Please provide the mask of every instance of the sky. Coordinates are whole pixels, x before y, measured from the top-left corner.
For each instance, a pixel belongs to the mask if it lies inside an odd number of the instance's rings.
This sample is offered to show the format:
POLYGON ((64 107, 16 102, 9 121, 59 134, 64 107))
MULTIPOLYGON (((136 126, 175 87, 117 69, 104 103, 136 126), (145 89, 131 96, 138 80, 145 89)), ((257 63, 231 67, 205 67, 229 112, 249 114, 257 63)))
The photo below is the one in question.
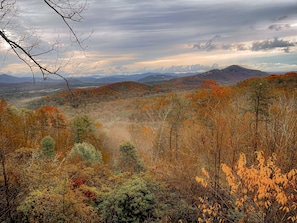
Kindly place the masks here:
MULTIPOLYGON (((55 49, 49 53, 40 56, 40 62, 51 68, 62 67, 61 72, 67 76, 84 76, 99 75, 132 74, 150 72, 166 73, 177 72, 203 72, 216 68, 221 69, 234 64, 248 68, 271 72, 297 71, 297 0, 291 0, 180 0, 88 0, 86 8, 83 12, 83 20, 78 23, 70 23, 82 42, 82 47, 74 43, 69 31, 61 19, 47 7, 44 1, 36 0, 23 1, 17 0, 17 14, 9 18, 11 26, 3 26, 3 21, 0 28, 12 36, 31 43, 38 43, 31 52, 37 54, 42 51, 46 51, 54 45, 55 49)), ((31 71, 23 62, 18 59, 2 40, 0 40, 0 73, 15 75, 30 75, 31 71)))

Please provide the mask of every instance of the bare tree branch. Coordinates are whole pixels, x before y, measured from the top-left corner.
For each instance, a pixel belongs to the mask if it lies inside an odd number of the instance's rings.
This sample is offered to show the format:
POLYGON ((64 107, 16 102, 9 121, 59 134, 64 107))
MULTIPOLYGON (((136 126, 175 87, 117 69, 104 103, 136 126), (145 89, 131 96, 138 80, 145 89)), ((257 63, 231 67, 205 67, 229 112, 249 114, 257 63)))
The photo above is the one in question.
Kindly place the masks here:
MULTIPOLYGON (((0 0, 0 21, 2 22, 8 20, 7 25, 6 25, 0 29, 0 35, 4 41, 8 44, 16 56, 26 64, 30 68, 34 80, 34 72, 33 68, 36 67, 40 70, 44 79, 46 79, 47 74, 55 75, 65 80, 69 89, 69 84, 66 78, 62 75, 58 73, 63 66, 58 67, 51 69, 47 67, 40 62, 40 56, 47 54, 55 50, 57 45, 57 42, 53 44, 51 48, 45 49, 41 52, 33 53, 33 50, 39 45, 38 42, 32 44, 26 47, 22 42, 26 43, 26 39, 20 39, 20 35, 13 35, 10 30, 14 31, 18 29, 12 28, 10 24, 9 28, 5 28, 9 24, 12 17, 16 10, 16 0, 0 0)), ((60 17, 75 40, 75 43, 83 50, 82 42, 73 28, 70 24, 69 21, 77 22, 81 22, 83 18, 82 13, 85 9, 87 4, 87 0, 84 0, 83 3, 78 3, 74 1, 74 4, 69 0, 43 0, 46 4, 54 13, 60 17)), ((36 37, 33 33, 31 37, 36 37)))
POLYGON ((17 50, 18 49, 23 53, 38 67, 42 74, 44 79, 46 79, 46 73, 50 74, 55 75, 61 78, 66 82, 67 86, 67 87, 70 91, 70 88, 68 80, 57 72, 61 69, 59 67, 56 71, 52 71, 48 69, 42 65, 29 53, 21 46, 17 43, 11 40, 5 35, 3 31, 0 30, 0 36, 9 44, 11 48, 18 57, 20 59, 26 64, 27 64, 29 68, 30 68, 32 73, 34 73, 32 67, 20 54, 17 50))
POLYGON ((83 48, 81 42, 78 37, 77 35, 69 23, 68 20, 70 21, 81 22, 83 18, 81 14, 86 7, 87 2, 84 3, 86 4, 78 5, 72 5, 69 1, 69 0, 65 3, 66 2, 62 3, 65 4, 69 7, 64 6, 64 7, 50 0, 44 0, 45 3, 58 15, 59 15, 68 28, 72 34, 76 41, 74 42, 78 43, 82 50, 83 48))
POLYGON ((8 6, 13 6, 15 3, 15 1, 13 1, 10 3, 6 0, 1 0, 0 4, 0 8, 1 10, 8 6))

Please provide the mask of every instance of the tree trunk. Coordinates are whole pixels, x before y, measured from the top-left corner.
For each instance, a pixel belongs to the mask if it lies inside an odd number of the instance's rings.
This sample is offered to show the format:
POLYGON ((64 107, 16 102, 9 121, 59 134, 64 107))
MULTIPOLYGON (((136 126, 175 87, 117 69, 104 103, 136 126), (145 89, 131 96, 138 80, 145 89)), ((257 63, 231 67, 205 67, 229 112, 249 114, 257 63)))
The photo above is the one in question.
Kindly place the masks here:
POLYGON ((13 222, 12 219, 10 207, 9 194, 9 187, 8 178, 6 170, 5 157, 5 153, 3 147, 1 150, 1 160, 2 172, 4 179, 5 198, 6 204, 7 214, 10 221, 11 222, 13 222))

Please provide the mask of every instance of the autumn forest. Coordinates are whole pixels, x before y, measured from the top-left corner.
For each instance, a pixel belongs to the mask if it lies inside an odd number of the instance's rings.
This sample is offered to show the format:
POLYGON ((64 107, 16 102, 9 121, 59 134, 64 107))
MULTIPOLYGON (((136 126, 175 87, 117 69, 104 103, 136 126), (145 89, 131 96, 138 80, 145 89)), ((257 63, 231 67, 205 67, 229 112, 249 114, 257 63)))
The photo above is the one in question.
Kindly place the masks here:
POLYGON ((152 86, 131 82, 112 84, 97 88, 71 90, 46 96, 32 101, 23 107, 10 103, 4 99, 0 99, 0 155, 1 159, 0 176, 0 222, 109 222, 231 222, 297 222, 297 73, 292 73, 247 79, 231 85, 220 85, 214 80, 205 80, 197 89, 163 89, 156 85, 152 86))

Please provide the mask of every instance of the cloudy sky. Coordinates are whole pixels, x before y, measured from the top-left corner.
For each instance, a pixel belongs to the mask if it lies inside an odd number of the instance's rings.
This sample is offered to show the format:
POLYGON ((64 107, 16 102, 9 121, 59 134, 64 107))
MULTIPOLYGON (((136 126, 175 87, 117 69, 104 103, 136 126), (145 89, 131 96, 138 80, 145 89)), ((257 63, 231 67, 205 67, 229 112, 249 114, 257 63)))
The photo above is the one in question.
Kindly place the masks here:
MULTIPOLYGON (((96 75, 129 74, 149 72, 201 72, 216 68, 223 68, 233 64, 241 65, 247 68, 278 72, 297 71, 297 0, 291 0, 182 0, 152 0, 148 1, 134 0, 88 0, 87 8, 83 13, 84 20, 77 24, 71 23, 79 37, 87 40, 83 41, 84 51, 70 40, 69 30, 57 15, 53 14, 43 1, 37 0, 18 1, 18 12, 13 22, 15 31, 9 29, 6 33, 22 33, 22 36, 29 36, 30 41, 37 40, 39 49, 47 50, 51 45, 56 44, 57 48, 49 54, 41 56, 41 62, 58 66, 63 66, 63 71, 69 75, 96 75)), ((6 73, 16 75, 30 75, 30 70, 16 57, 9 51, 4 43, 0 42, 0 57, 2 61, 0 65, 0 73, 6 73)), ((5 26, 0 29, 7 30, 5 26)))

